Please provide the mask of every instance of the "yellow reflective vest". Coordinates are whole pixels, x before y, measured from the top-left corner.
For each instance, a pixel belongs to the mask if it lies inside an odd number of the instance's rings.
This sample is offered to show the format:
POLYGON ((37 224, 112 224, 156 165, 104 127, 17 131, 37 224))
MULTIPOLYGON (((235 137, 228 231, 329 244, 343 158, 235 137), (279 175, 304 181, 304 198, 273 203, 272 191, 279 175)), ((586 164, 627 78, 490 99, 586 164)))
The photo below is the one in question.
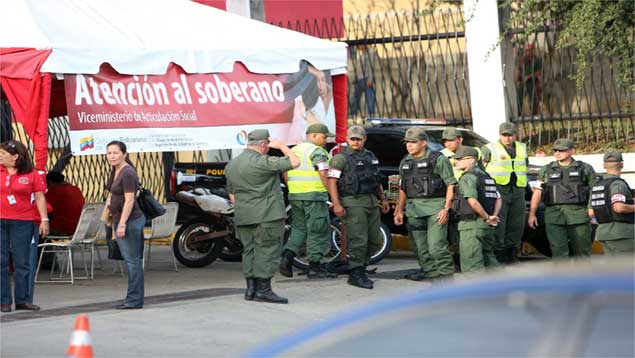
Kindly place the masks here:
POLYGON ((495 143, 489 143, 487 146, 491 153, 490 160, 486 166, 487 173, 495 180, 498 185, 505 185, 509 184, 512 172, 515 172, 517 178, 516 183, 516 187, 525 187, 527 183, 527 150, 526 145, 520 142, 516 141, 514 143, 516 151, 516 156, 512 159, 501 142, 499 140, 495 143))
MULTIPOLYGON (((455 168, 454 164, 455 160, 454 155, 456 154, 447 148, 445 148, 440 152, 449 159, 450 163, 452 166, 454 175, 457 180, 463 175, 464 171, 460 169, 455 168)), ((477 160, 480 161, 482 158, 482 154, 480 148, 473 147, 478 151, 478 156, 477 160)))
POLYGON ((320 178, 319 173, 314 167, 311 157, 312 153, 316 150, 320 150, 328 158, 329 156, 325 149, 310 142, 304 142, 291 149, 301 161, 300 166, 295 169, 288 171, 288 185, 289 193, 295 194, 317 192, 325 192, 327 191, 320 178))

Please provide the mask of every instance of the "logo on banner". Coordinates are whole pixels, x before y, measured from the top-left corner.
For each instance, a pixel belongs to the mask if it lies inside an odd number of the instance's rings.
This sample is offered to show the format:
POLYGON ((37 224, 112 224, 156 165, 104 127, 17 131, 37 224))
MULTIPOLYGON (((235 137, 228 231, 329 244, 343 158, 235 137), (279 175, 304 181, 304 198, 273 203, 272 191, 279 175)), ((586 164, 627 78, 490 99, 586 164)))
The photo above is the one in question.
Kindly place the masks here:
POLYGON ((241 145, 245 145, 247 142, 247 133, 245 130, 241 130, 236 136, 236 138, 237 142, 241 145))
POLYGON ((79 143, 80 151, 84 151, 89 149, 93 149, 94 147, 94 139, 92 135, 91 136, 82 138, 79 141, 79 143))

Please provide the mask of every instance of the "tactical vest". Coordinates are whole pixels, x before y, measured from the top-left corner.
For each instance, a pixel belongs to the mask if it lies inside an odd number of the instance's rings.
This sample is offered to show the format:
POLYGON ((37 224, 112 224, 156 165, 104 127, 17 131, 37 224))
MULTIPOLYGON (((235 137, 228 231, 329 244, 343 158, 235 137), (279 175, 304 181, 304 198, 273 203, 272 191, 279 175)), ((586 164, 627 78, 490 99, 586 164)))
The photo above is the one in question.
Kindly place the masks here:
POLYGON ((347 150, 341 152, 346 158, 348 164, 338 181, 338 189, 340 197, 351 196, 360 194, 377 193, 380 181, 379 162, 372 152, 365 150, 362 152, 352 153, 347 150))
POLYGON ((574 166, 566 167, 561 167, 554 161, 547 165, 546 173, 547 181, 544 186, 543 198, 545 205, 549 206, 556 205, 587 205, 589 197, 589 184, 585 181, 584 164, 576 161, 574 166))
MULTIPOLYGON (((595 217, 599 224, 615 222, 635 223, 635 214, 617 213, 613 211, 610 195, 610 187, 613 182, 617 180, 624 182, 630 193, 631 190, 627 183, 622 179, 617 177, 612 177, 610 178, 605 178, 598 182, 592 187, 591 194, 591 205, 594 211, 595 217)), ((634 202, 632 197, 626 200, 626 204, 633 204, 634 202)))
POLYGON ((325 149, 309 142, 304 142, 291 149, 301 161, 301 163, 299 167, 288 172, 288 185, 289 193, 294 194, 317 192, 325 192, 327 191, 320 178, 319 173, 315 167, 311 159, 312 153, 316 150, 321 150, 328 159, 328 154, 325 149))
MULTIPOLYGON (((477 187, 478 201, 486 212, 489 216, 493 213, 498 195, 496 183, 490 175, 486 173, 482 174, 471 170, 464 173, 464 175, 473 175, 477 177, 477 187)), ((467 200, 460 191, 456 189, 452 207, 454 211, 460 220, 473 220, 479 218, 479 215, 472 209, 467 200)))
POLYGON ((438 152, 431 152, 427 158, 414 159, 412 158, 404 161, 400 168, 403 172, 402 185, 408 198, 422 198, 445 197, 447 189, 446 185, 442 178, 434 172, 437 160, 442 153, 438 152))
POLYGON ((509 184, 512 172, 515 172, 517 180, 516 181, 516 186, 523 188, 527 185, 527 168, 526 164, 527 156, 527 152, 526 145, 520 142, 516 141, 514 142, 516 153, 515 158, 512 159, 510 155, 507 152, 503 144, 499 142, 494 143, 490 143, 486 146, 490 149, 491 155, 490 160, 487 164, 486 169, 487 173, 491 175, 498 185, 505 185, 509 184))

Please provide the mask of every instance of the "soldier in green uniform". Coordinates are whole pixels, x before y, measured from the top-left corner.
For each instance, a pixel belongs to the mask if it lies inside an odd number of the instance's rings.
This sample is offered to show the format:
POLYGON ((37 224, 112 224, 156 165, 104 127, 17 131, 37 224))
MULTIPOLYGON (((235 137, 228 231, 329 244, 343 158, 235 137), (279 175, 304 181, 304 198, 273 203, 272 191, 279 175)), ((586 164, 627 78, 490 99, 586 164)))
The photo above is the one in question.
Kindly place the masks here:
POLYGON ((284 249, 280 263, 280 273, 284 276, 293 277, 292 268, 293 260, 305 242, 310 266, 306 277, 310 279, 336 278, 336 274, 326 271, 320 264, 324 253, 329 246, 329 221, 327 183, 327 177, 329 156, 327 151, 323 148, 328 137, 334 137, 325 124, 313 124, 306 130, 307 140, 291 149, 301 161, 299 168, 287 172, 287 180, 292 220, 290 237, 284 249))
POLYGON ((632 254, 635 250, 635 207, 631 187, 620 177, 623 167, 623 161, 622 154, 617 152, 609 152, 604 155, 604 167, 607 172, 600 181, 593 184, 590 201, 590 215, 596 219, 599 225, 596 232, 596 237, 603 245, 605 253, 610 255, 623 254, 632 254))
POLYGON ((459 181, 458 187, 453 204, 453 208, 456 212, 459 218, 458 228, 460 233, 460 259, 462 272, 472 272, 488 267, 495 267, 499 265, 494 253, 495 227, 500 221, 498 216, 502 202, 493 179, 477 165, 478 151, 474 148, 462 145, 455 154, 455 166, 464 172, 459 181))
POLYGON ((244 299, 276 303, 288 303, 287 299, 276 295, 271 288, 271 280, 277 269, 284 232, 285 206, 280 184, 280 174, 299 166, 300 162, 296 155, 282 142, 271 139, 267 129, 258 129, 249 133, 247 147, 242 153, 228 163, 225 169, 227 188, 234 206, 234 220, 238 235, 244 247, 242 256, 243 270, 247 285, 244 299), (270 147, 281 150, 285 157, 273 157, 266 155, 270 147))
POLYGON ((569 257, 570 252, 569 245, 573 256, 590 256, 592 243, 590 220, 587 209, 590 187, 595 178, 595 171, 590 165, 572 158, 574 145, 573 141, 569 139, 559 139, 554 142, 554 156, 556 160, 542 167, 538 175, 538 184, 533 190, 528 219, 528 225, 534 230, 538 225, 536 211, 542 199, 545 204, 545 216, 546 230, 552 253, 552 258, 560 258, 569 257))
POLYGON ((333 212, 342 219, 345 229, 348 249, 350 273, 348 283, 361 288, 372 289, 375 284, 366 276, 366 267, 372 254, 380 248, 381 242, 379 200, 381 204, 381 211, 386 214, 389 209, 379 178, 379 162, 373 153, 365 149, 366 132, 362 126, 351 126, 347 131, 347 147, 331 159, 328 175, 328 189, 333 205, 333 212))
POLYGON ((394 224, 403 225, 403 212, 405 207, 408 220, 408 235, 420 267, 418 272, 406 275, 409 280, 419 281, 450 276, 454 274, 454 266, 451 254, 448 250, 447 234, 449 214, 457 181, 449 161, 441 152, 433 152, 427 149, 427 136, 422 127, 411 127, 406 131, 404 139, 408 153, 402 160, 400 164, 400 184, 399 196, 394 215, 394 224))
POLYGON ((526 145, 516 140, 517 129, 513 123, 505 122, 499 126, 499 141, 490 143, 482 147, 483 159, 486 171, 496 181, 497 187, 502 199, 502 206, 500 214, 500 223, 496 229, 496 242, 495 251, 498 261, 502 263, 512 263, 517 262, 517 251, 520 246, 525 226, 525 188, 527 184, 527 177, 528 155, 526 145))

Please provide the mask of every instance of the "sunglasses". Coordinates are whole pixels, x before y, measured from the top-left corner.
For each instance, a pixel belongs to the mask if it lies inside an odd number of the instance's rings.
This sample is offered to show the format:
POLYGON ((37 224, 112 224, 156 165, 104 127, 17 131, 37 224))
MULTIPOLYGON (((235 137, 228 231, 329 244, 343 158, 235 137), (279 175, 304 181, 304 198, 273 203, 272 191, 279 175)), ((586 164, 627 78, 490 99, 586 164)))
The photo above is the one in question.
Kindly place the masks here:
POLYGON ((553 148, 553 152, 568 152, 569 150, 554 149, 553 148))

